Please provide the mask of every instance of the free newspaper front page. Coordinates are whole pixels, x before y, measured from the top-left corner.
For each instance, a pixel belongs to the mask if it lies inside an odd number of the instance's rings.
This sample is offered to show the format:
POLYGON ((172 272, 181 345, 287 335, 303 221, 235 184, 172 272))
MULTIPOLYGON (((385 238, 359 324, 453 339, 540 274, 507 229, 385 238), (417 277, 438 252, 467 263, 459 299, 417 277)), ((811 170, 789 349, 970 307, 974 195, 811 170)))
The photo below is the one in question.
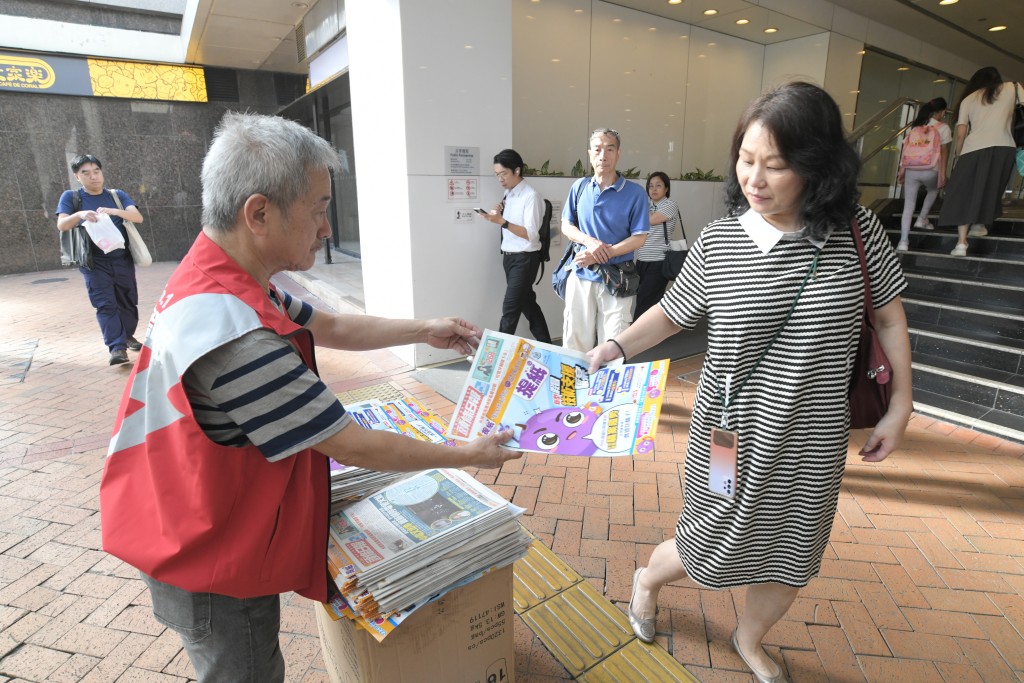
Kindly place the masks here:
POLYGON ((448 428, 448 437, 463 441, 504 429, 513 429, 514 439, 504 444, 516 450, 591 457, 628 456, 652 451, 666 384, 669 360, 624 364, 620 361, 604 366, 591 375, 584 354, 560 347, 497 332, 485 330, 448 428))

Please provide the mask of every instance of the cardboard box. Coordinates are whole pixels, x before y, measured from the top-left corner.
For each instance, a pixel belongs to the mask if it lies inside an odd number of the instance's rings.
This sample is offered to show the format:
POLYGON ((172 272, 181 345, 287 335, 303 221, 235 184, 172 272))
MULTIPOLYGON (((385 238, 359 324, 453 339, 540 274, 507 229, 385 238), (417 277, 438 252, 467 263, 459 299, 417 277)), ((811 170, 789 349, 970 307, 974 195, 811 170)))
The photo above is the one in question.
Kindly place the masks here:
POLYGON ((512 683, 514 679, 514 651, 512 585, 513 570, 510 566, 491 573, 423 607, 408 618, 381 643, 348 619, 332 620, 321 603, 314 603, 325 665, 332 683, 512 683))

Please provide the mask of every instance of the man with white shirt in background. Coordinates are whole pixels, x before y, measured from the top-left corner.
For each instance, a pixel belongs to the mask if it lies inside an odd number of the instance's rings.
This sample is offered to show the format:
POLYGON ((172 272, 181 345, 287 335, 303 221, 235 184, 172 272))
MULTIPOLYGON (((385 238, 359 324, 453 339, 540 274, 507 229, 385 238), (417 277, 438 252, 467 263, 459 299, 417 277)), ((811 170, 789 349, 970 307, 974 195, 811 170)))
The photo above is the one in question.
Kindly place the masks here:
POLYGON ((540 227, 544 211, 544 199, 521 177, 525 162, 516 150, 504 149, 494 157, 494 173, 504 191, 504 198, 492 211, 483 215, 484 219, 501 226, 501 249, 507 285, 499 328, 502 333, 515 334, 521 314, 526 316, 532 336, 539 342, 550 343, 551 339, 547 324, 532 287, 541 263, 540 227))

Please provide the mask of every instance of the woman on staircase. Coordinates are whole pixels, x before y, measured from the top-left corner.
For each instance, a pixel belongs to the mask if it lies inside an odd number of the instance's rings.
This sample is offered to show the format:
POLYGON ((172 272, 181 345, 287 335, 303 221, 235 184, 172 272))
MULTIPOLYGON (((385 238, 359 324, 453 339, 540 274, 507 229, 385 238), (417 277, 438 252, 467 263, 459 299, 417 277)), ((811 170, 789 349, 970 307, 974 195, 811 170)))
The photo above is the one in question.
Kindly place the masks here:
POLYGON ((956 133, 956 162, 947 185, 938 225, 958 225, 958 243, 950 254, 954 256, 966 256, 968 247, 967 236, 985 236, 990 225, 1002 215, 1001 201, 1012 171, 1015 153, 1015 147, 1011 131, 1011 122, 1016 98, 1024 100, 1024 88, 1012 82, 1004 82, 998 70, 990 65, 975 72, 966 87, 960 103, 956 133))
POLYGON ((942 121, 948 104, 944 98, 937 97, 921 106, 906 135, 897 182, 904 186, 904 206, 902 218, 900 240, 895 250, 902 252, 909 251, 909 233, 919 190, 922 186, 926 192, 918 218, 914 224, 915 228, 927 230, 935 229, 928 220, 928 214, 946 180, 945 172, 947 164, 948 146, 953 139, 949 126, 942 121), (938 150, 938 154, 929 148, 926 153, 934 168, 915 167, 910 159, 914 156, 908 153, 908 146, 919 140, 924 140, 928 146, 938 150))

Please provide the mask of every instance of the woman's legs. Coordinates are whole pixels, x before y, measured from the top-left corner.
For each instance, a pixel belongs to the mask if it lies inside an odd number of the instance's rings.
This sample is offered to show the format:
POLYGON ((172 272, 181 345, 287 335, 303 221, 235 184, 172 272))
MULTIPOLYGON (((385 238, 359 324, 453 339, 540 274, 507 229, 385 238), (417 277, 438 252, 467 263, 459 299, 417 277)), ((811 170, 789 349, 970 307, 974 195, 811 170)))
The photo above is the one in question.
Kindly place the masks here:
POLYGON ((674 581, 680 580, 686 577, 686 572, 679 555, 675 540, 671 539, 659 544, 653 552, 646 568, 641 573, 637 582, 636 591, 632 598, 631 607, 635 616, 641 619, 653 618, 656 614, 658 593, 663 586, 674 581))
POLYGON ((743 656, 755 670, 763 676, 771 677, 776 674, 778 666, 767 654, 760 644, 767 632, 787 613, 800 589, 776 583, 750 585, 746 592, 744 613, 739 620, 736 633, 736 641, 742 651, 743 656))
POLYGON ((920 182, 917 175, 914 171, 906 170, 904 176, 904 204, 901 223, 900 243, 908 241, 910 229, 917 198, 920 182))
POLYGON ((966 255, 966 250, 968 245, 967 241, 967 237, 969 226, 969 224, 963 224, 958 226, 958 242, 951 254, 955 256, 962 256, 966 255))
POLYGON ((938 182, 938 171, 928 171, 926 177, 922 178, 921 184, 926 190, 926 195, 922 203, 921 211, 918 215, 917 224, 924 224, 928 222, 928 215, 939 193, 938 182))

